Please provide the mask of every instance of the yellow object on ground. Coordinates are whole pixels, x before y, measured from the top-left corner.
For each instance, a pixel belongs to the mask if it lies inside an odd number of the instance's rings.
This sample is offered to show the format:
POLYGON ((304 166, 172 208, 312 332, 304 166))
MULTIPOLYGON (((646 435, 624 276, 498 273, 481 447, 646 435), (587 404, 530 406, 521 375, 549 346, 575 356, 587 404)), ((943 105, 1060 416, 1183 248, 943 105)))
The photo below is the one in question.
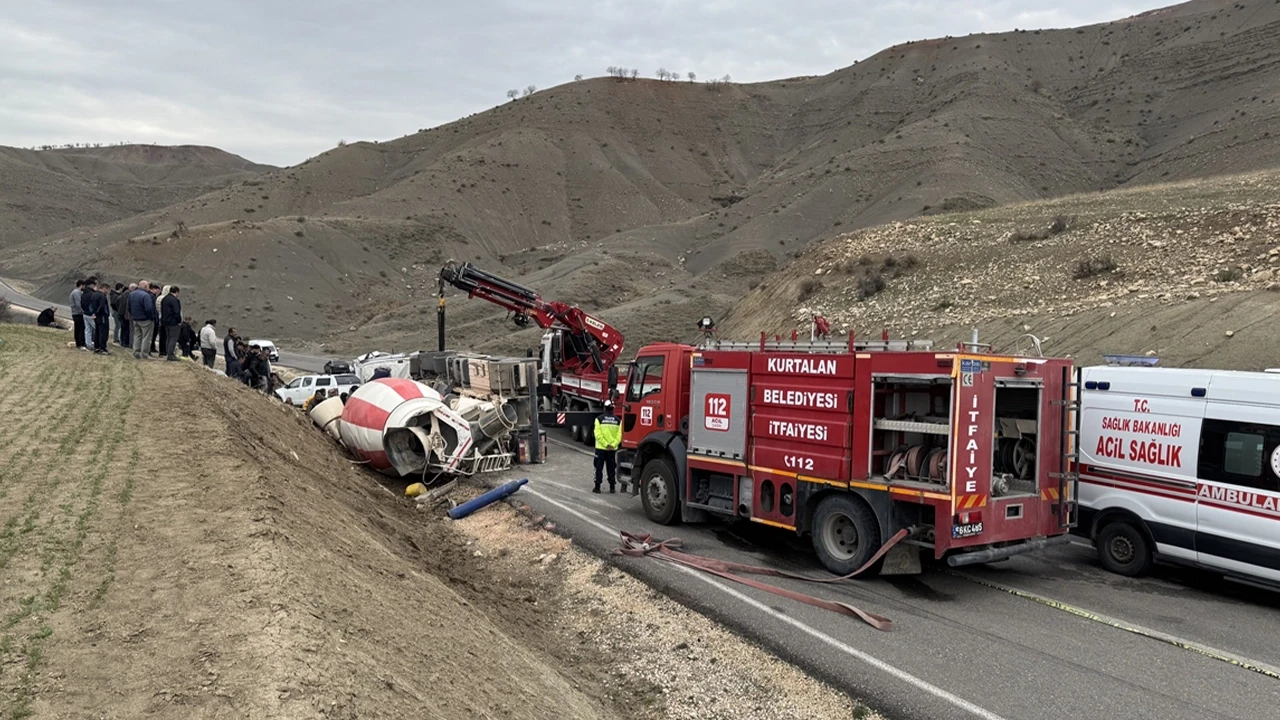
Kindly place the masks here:
POLYGON ((424 484, 420 483, 413 483, 406 488, 405 493, 406 497, 416 497, 426 492, 426 488, 424 484))

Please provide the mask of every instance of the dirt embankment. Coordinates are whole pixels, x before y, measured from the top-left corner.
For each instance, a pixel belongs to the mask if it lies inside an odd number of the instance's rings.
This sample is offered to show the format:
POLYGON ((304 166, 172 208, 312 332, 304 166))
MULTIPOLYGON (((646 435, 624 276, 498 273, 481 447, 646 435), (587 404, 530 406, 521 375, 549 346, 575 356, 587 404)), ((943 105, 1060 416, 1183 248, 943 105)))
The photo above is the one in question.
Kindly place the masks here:
POLYGON ((0 325, 1 416, 9 423, 0 439, 0 715, 7 717, 245 717, 616 718, 847 717, 864 709, 696 614, 686 611, 501 505, 454 524, 417 510, 352 463, 299 413, 188 363, 145 363, 64 349, 65 333, 0 325))

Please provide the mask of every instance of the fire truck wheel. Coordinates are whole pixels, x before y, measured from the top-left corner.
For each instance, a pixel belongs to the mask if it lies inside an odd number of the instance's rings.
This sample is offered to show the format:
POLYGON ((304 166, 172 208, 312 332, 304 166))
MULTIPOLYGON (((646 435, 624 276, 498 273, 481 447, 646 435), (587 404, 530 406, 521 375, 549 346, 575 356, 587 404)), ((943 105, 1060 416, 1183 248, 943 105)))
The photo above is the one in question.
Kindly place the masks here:
POLYGON ((590 448, 594 448, 594 424, 589 425, 584 425, 582 429, 582 440, 583 444, 590 448))
POLYGON ((1143 532, 1136 526, 1124 520, 1115 520, 1104 526, 1098 534, 1096 544, 1100 562, 1109 571, 1120 575, 1133 577, 1141 575, 1151 568, 1153 559, 1151 546, 1143 532))
POLYGON ((879 527, 873 511, 865 504, 843 493, 834 493, 821 500, 815 513, 812 536, 813 545, 823 565, 830 571, 839 575, 846 575, 858 569, 870 559, 879 547, 879 527))
POLYGON ((640 479, 639 486, 644 511, 648 519, 662 525, 674 525, 680 521, 679 502, 675 471, 670 462, 664 458, 656 458, 646 462, 638 475, 640 479))

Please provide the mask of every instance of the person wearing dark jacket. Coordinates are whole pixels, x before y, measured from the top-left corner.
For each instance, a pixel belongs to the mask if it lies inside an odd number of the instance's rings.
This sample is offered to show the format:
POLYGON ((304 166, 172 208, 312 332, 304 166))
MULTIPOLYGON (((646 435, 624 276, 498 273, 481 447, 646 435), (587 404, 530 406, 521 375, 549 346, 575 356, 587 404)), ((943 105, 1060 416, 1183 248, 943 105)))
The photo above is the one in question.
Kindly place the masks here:
POLYGON ((118 310, 119 299, 124 290, 124 285, 121 283, 116 283, 115 287, 109 292, 109 309, 111 318, 114 322, 112 340, 118 345, 120 345, 122 325, 122 318, 118 310))
POLYGON ((182 352, 183 356, 189 359, 194 359, 194 353, 200 343, 194 330, 191 325, 191 316, 185 316, 179 328, 178 345, 182 352))
POLYGON ((137 284, 132 284, 120 293, 115 307, 119 315, 120 323, 120 335, 119 344, 128 349, 132 349, 132 321, 129 310, 129 297, 132 292, 137 289, 137 284))
POLYGON ((54 327, 56 322, 54 308, 47 308, 38 315, 37 321, 37 325, 41 327, 54 327))
POLYGON ((161 303, 161 323, 164 329, 164 351, 167 361, 178 361, 175 351, 179 338, 182 321, 181 306, 179 295, 180 288, 172 285, 161 303))
POLYGON ((81 297, 81 307, 84 320, 86 347, 97 354, 102 354, 97 345, 97 321, 106 306, 106 298, 99 290, 96 282, 89 282, 83 287, 81 297))
POLYGON ((103 355, 109 354, 107 348, 110 336, 110 309, 109 296, 110 286, 106 283, 100 283, 94 297, 93 313, 94 319, 94 352, 103 355))
POLYGON ((148 282, 144 280, 139 283, 139 288, 131 293, 129 297, 129 311, 133 324, 133 347, 135 359, 151 358, 151 345, 157 319, 155 301, 148 282))
POLYGON ((234 327, 230 327, 223 341, 223 353, 226 366, 226 376, 234 378, 239 375, 241 368, 241 354, 237 348, 238 336, 234 327))
POLYGON ((70 293, 69 302, 69 307, 73 322, 73 334, 75 341, 76 349, 87 349, 85 345, 85 328, 82 304, 82 299, 84 280, 76 280, 75 289, 70 293))
POLYGON ((86 280, 82 290, 81 299, 81 308, 84 323, 85 345, 86 350, 94 350, 96 331, 96 315, 89 310, 89 305, 93 297, 97 293, 98 281, 96 276, 86 280))

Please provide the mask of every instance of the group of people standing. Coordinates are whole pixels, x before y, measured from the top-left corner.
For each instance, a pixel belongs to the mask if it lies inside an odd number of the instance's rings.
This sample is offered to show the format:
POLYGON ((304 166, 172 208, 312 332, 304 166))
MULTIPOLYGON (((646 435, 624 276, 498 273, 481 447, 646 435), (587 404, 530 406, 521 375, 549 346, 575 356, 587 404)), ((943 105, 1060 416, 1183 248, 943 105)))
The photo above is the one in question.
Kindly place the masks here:
MULTIPOLYGON (((203 365, 213 369, 220 346, 226 363, 226 375, 269 394, 273 392, 277 381, 271 367, 268 351, 239 336, 234 328, 229 328, 225 338, 218 339, 215 319, 208 320, 198 333, 193 329, 190 316, 183 315, 179 287, 175 285, 155 285, 146 280, 128 285, 117 283, 114 287, 93 277, 77 281, 69 299, 76 348, 107 355, 108 338, 113 337, 116 344, 132 351, 136 360, 152 359, 157 353, 157 345, 167 361, 179 361, 178 352, 192 360, 199 349, 203 365)), ((38 324, 51 327, 55 322, 53 309, 47 309, 39 315, 38 324)))

